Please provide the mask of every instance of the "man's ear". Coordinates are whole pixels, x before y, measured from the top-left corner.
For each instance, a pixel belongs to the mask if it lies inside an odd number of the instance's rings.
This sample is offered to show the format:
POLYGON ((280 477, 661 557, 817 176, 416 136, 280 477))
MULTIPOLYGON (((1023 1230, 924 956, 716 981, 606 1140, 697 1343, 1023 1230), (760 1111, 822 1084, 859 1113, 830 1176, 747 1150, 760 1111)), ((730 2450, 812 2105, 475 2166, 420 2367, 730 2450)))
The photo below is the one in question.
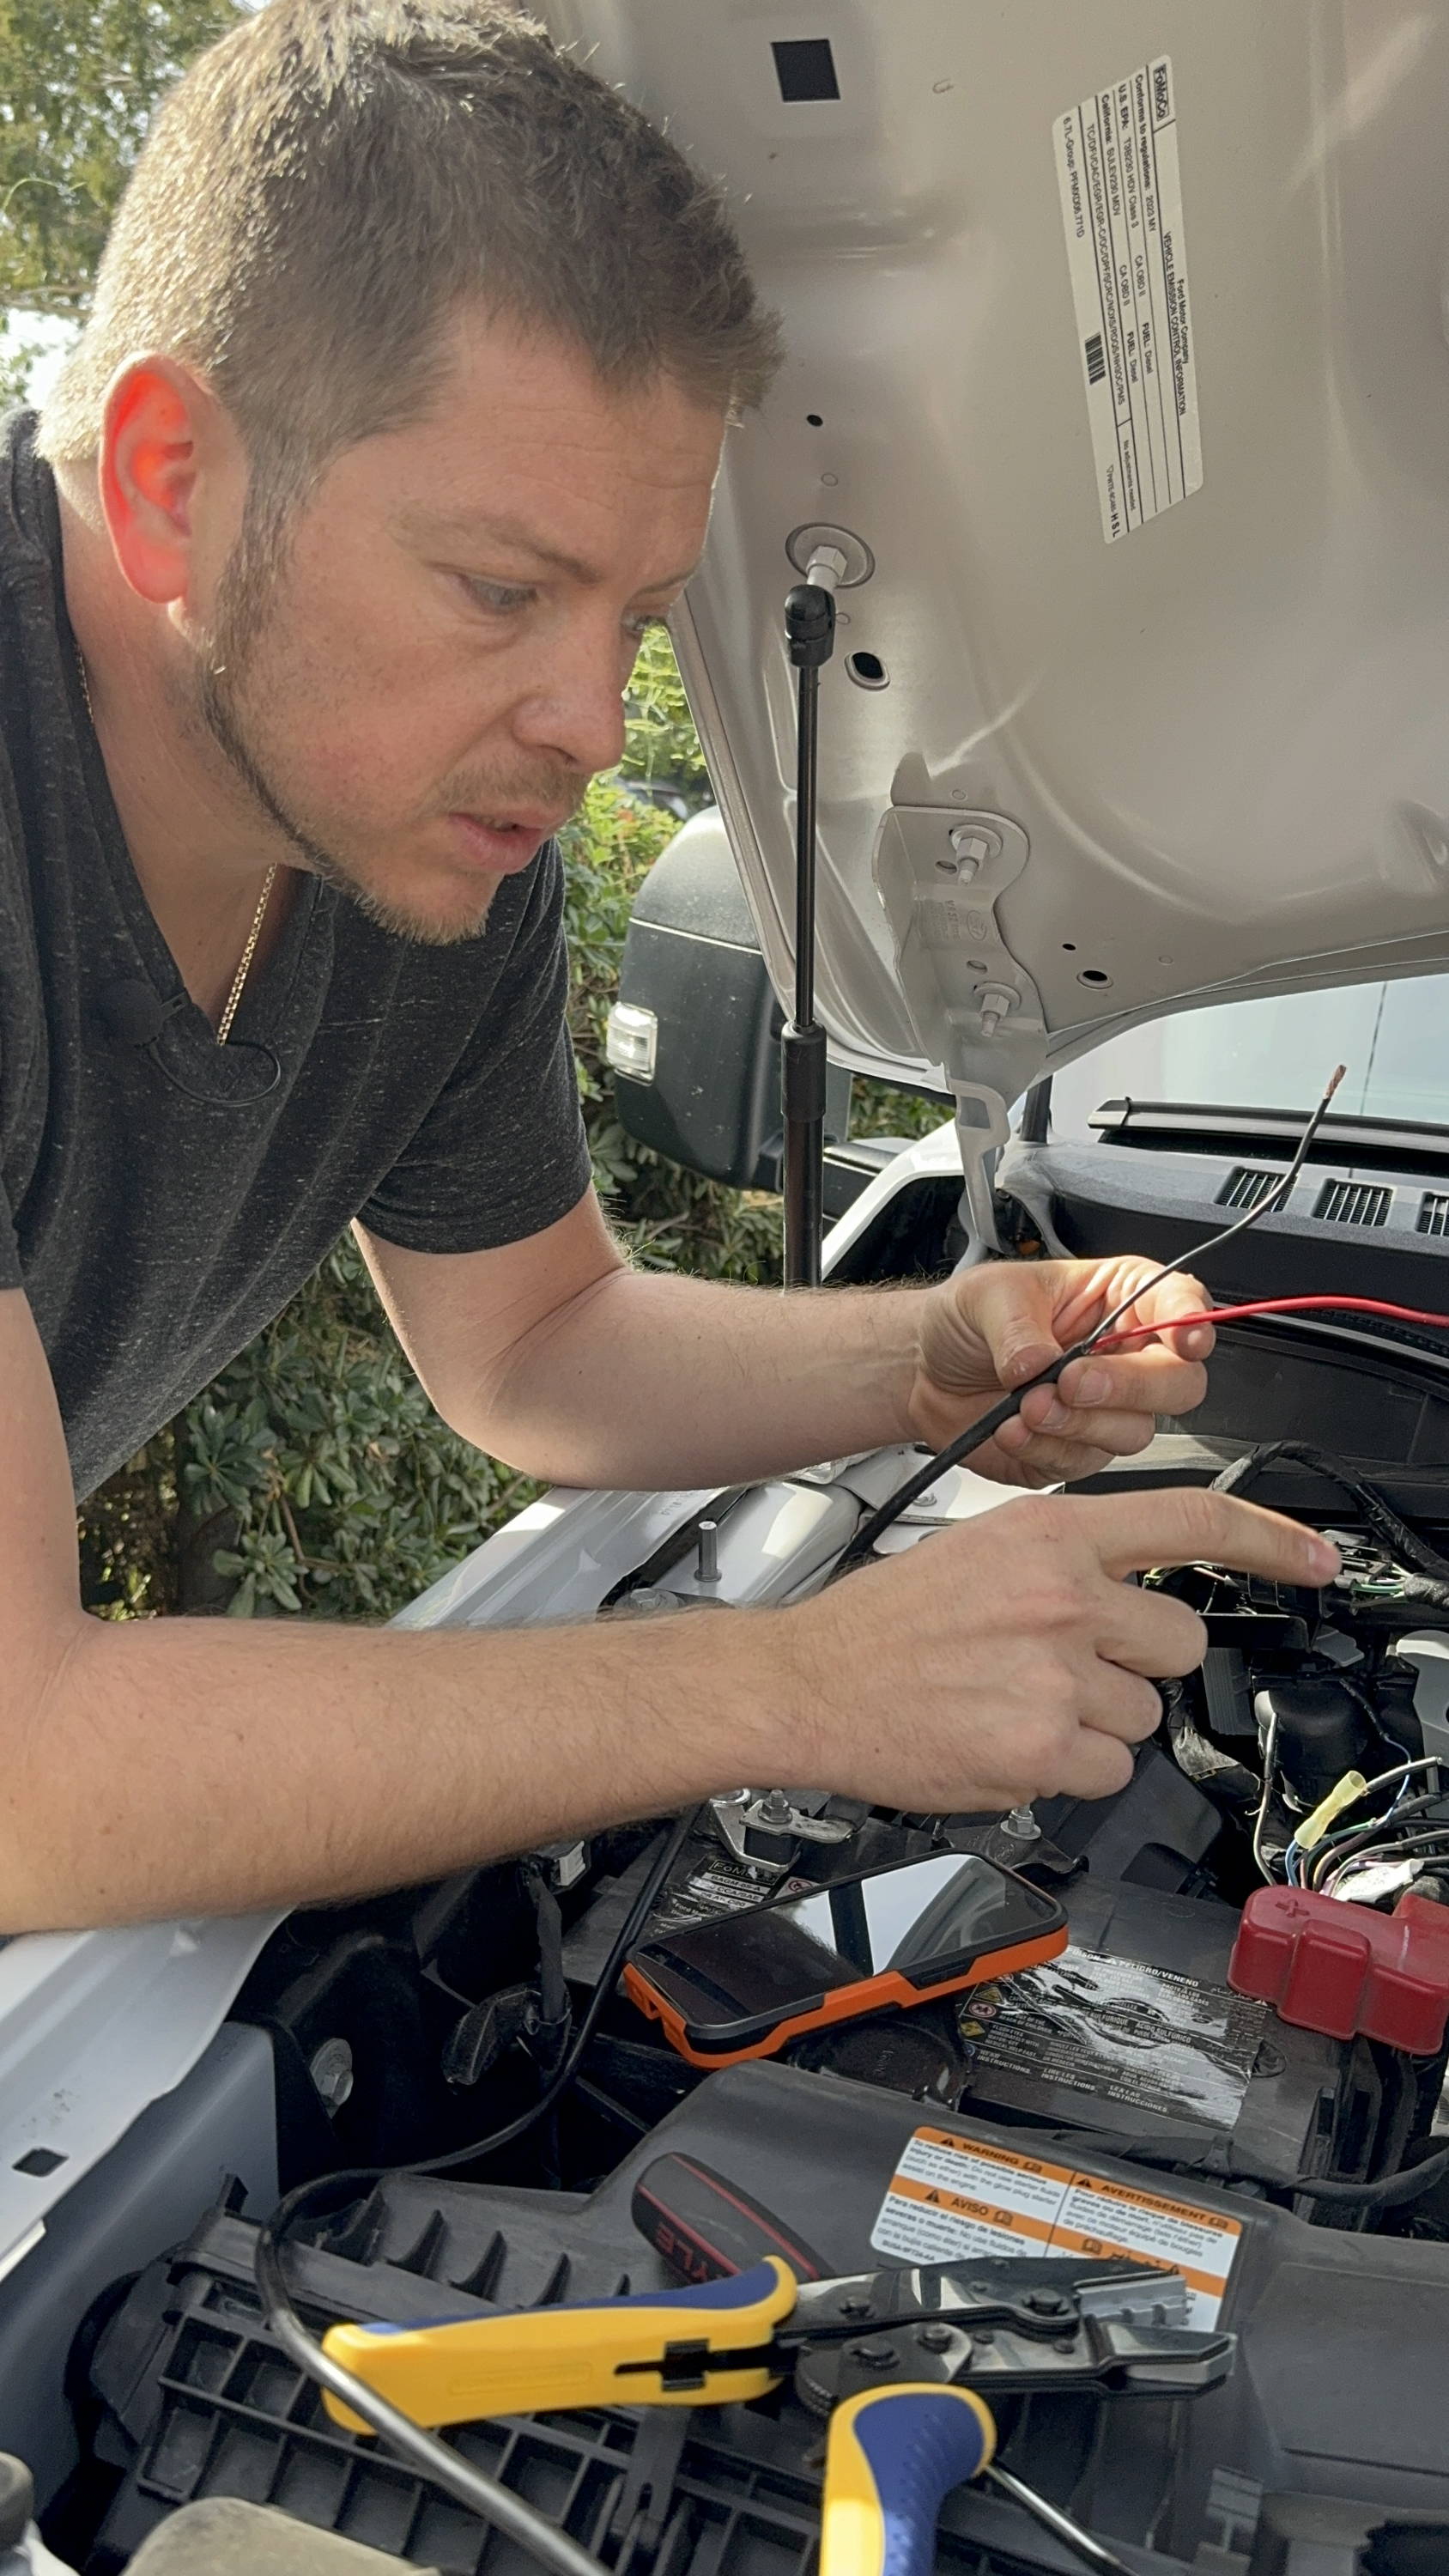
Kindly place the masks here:
POLYGON ((199 549, 210 552, 198 520, 202 489, 228 479, 229 448, 233 447, 220 406, 195 374, 165 355, 148 355, 128 361, 114 377, 106 396, 99 463, 100 500, 116 561, 132 592, 159 607, 187 601, 197 582, 199 549))

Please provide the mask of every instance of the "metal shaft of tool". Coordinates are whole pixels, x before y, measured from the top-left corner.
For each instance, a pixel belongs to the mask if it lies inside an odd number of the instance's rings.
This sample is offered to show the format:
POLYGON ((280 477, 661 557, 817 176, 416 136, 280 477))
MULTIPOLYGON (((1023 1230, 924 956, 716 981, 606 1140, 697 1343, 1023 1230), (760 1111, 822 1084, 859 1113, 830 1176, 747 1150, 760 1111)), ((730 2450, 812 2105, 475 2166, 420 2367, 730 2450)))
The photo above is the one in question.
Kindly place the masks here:
POLYGON ((830 589, 809 580, 790 590, 784 616, 791 660, 797 671, 797 759, 794 1011, 781 1040, 785 1226, 784 1280, 787 1286, 819 1286, 821 1276, 824 1133, 827 1075, 827 1036, 815 1019, 818 736, 819 671, 834 649, 835 605, 830 589))
POLYGON ((1009 2497, 1042 2526, 1079 2555, 1086 2564, 1101 2572, 1101 2576, 1132 2576, 1124 2561, 1041 2495, 994 2461, 982 2472, 984 2480, 1009 2497))

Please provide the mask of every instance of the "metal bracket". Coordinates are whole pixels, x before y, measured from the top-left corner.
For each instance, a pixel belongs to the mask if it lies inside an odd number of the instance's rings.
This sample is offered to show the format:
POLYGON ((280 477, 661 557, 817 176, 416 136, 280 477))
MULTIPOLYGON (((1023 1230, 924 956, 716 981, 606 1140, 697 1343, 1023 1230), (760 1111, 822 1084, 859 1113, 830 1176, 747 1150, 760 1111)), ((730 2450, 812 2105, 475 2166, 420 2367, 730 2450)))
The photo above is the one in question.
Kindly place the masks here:
POLYGON ((848 1839, 857 1828, 850 1819, 828 1817, 814 1811, 826 1802, 822 1793, 791 1793, 777 1789, 764 1791, 745 1789, 717 1796, 710 1802, 717 1832, 733 1856, 751 1868, 774 1875, 784 1874, 792 1865, 796 1843, 804 1841, 834 1846, 848 1839))
POLYGON ((957 809, 892 806, 882 819, 874 856, 874 876, 892 932, 898 977, 923 1054, 942 1066, 956 1102, 964 1179, 962 1218, 975 1258, 1000 1249, 990 1190, 995 1158, 1010 1136, 1006 1107, 1034 1078, 1046 1056, 1046 1030, 1040 995, 1002 937, 996 906, 1026 865, 1031 850, 1024 830, 1006 817, 957 809))

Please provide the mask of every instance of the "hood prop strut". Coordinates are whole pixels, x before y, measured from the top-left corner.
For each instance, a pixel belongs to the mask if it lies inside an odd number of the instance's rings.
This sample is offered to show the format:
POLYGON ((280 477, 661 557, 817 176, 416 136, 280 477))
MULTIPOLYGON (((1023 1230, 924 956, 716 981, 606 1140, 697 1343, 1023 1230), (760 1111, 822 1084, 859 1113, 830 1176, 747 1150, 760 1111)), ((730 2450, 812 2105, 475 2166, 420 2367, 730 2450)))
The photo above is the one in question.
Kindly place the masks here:
POLYGON ((784 608, 789 657, 797 673, 797 748, 795 978, 794 1012, 781 1037, 781 1082, 784 1140, 785 1286, 819 1286, 823 1221, 823 1167, 827 1074, 827 1033, 815 1020, 815 978, 819 671, 833 653, 835 629, 834 586, 847 565, 839 550, 822 546, 810 557, 805 580, 790 590, 784 608))

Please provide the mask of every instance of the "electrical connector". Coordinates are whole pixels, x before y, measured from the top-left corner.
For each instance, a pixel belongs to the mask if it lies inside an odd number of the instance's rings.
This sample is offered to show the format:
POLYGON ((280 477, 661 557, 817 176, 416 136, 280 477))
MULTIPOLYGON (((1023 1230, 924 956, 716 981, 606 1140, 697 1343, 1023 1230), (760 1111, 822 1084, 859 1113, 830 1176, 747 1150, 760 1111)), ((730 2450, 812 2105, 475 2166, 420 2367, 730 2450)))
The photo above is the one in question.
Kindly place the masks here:
POLYGON ((1368 1785, 1365 1775, 1357 1770, 1348 1770, 1298 1829, 1295 1838, 1300 1852, 1306 1853, 1317 1847, 1342 1812, 1365 1795, 1368 1785))

